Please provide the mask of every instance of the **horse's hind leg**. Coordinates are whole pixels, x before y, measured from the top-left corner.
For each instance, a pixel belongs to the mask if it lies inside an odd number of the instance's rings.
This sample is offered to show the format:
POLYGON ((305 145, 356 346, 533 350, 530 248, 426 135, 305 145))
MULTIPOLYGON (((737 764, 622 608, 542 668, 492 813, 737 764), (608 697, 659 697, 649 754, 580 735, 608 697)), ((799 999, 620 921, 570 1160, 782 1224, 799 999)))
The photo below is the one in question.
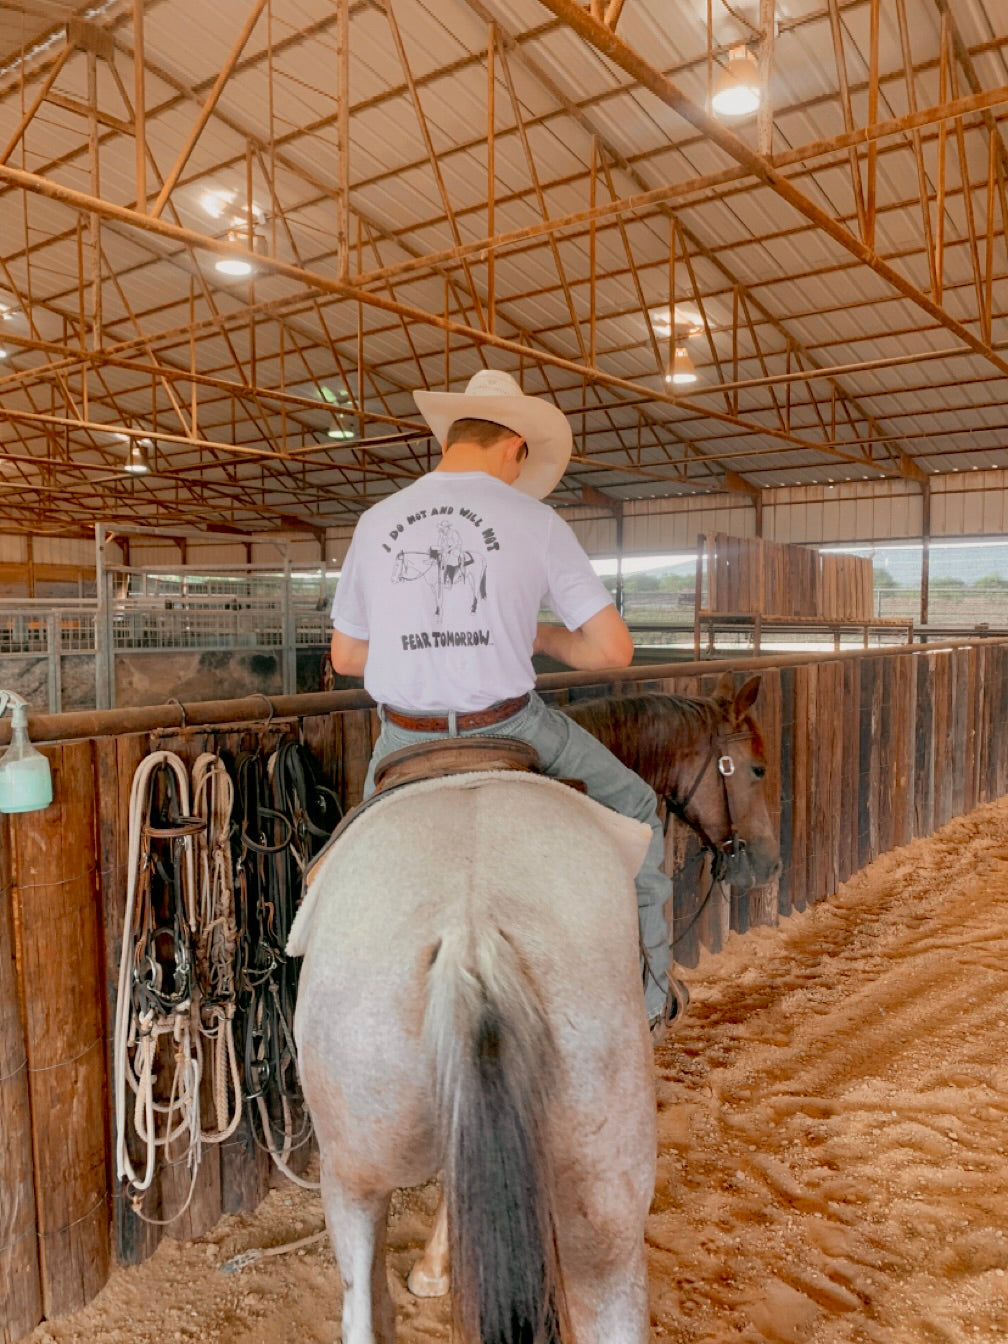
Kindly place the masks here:
MULTIPOLYGON (((605 1215, 576 1227, 574 1238, 562 1236, 571 1228, 561 1229, 561 1250, 566 1298, 575 1338, 579 1344, 646 1344, 650 1338, 647 1274, 643 1237, 631 1217, 629 1227, 616 1229, 605 1215)), ((620 1195, 614 1192, 617 1205, 620 1195)))
POLYGON ((644 1230, 654 1187, 656 1141, 654 1113, 624 1099, 645 1096, 651 1084, 644 1071, 647 1062, 639 1037, 633 1048, 628 1040, 622 1069, 598 1070, 597 1078, 607 1078, 613 1091, 607 1099, 600 1089, 580 1122, 565 1131, 565 1142, 559 1148, 557 1236, 571 1325, 578 1344, 648 1344, 650 1324, 644 1230), (608 1117, 600 1128, 595 1118, 602 1113, 608 1117))
POLYGON ((394 1344, 395 1336, 394 1308, 388 1286, 385 1260, 386 1230, 389 1193, 362 1199, 332 1178, 327 1179, 323 1170, 322 1193, 327 1225, 343 1281, 342 1344, 394 1344))
POLYGON ((619 1265, 599 1265, 593 1275, 565 1274, 565 1288, 570 1316, 578 1344, 648 1344, 650 1337, 648 1295, 643 1246, 637 1256, 619 1265))

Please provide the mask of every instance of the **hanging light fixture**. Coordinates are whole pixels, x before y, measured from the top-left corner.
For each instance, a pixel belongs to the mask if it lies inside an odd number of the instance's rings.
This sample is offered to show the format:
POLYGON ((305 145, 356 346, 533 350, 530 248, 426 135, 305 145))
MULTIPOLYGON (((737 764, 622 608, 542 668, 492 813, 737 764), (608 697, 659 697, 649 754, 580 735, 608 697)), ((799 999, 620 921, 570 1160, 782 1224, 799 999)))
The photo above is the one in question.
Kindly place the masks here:
POLYGON ((721 69, 716 79, 711 103, 712 111, 721 117, 738 117, 748 115, 756 111, 761 101, 760 72, 759 65, 755 57, 744 44, 730 49, 727 66, 721 69))
POLYGON ((145 449, 150 449, 153 445, 149 439, 141 439, 132 441, 123 470, 127 473, 133 475, 141 475, 149 472, 150 468, 145 449))
MULTIPOLYGON (((235 277, 245 277, 251 274, 253 270, 252 264, 243 258, 223 256, 216 261, 215 268, 219 273, 235 277)), ((233 246, 248 246, 248 232, 239 228, 229 228, 226 234, 226 241, 233 246)))
POLYGON ((10 706, 12 717, 11 743, 0 759, 0 813, 18 813, 41 810, 47 807, 53 799, 51 772, 48 760, 31 746, 27 729, 27 706, 23 698, 11 691, 0 690, 0 718, 10 706))
POLYGON ((671 369, 665 373, 665 381, 678 385, 686 385, 696 382, 698 376, 693 362, 685 345, 680 345, 675 347, 671 369))

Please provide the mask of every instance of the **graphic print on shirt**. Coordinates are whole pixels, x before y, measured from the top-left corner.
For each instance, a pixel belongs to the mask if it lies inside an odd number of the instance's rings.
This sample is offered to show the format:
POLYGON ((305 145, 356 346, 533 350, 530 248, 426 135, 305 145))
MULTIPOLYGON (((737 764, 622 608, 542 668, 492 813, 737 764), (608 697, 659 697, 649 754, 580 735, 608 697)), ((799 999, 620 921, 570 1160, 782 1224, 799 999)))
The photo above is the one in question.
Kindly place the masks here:
MULTIPOLYGON (((459 510, 457 517, 437 517, 433 515, 455 515, 453 505, 429 511, 424 510, 408 517, 406 524, 398 524, 390 536, 393 541, 402 538, 416 544, 394 552, 392 583, 419 581, 418 590, 432 603, 434 621, 441 626, 448 612, 458 618, 465 614, 474 615, 487 594, 486 574, 487 568, 486 551, 499 549, 493 529, 484 527, 483 522, 473 511, 464 508, 459 510), (459 528, 471 523, 472 532, 467 527, 465 540, 459 528)), ((385 549, 392 554, 392 548, 383 543, 385 549)))

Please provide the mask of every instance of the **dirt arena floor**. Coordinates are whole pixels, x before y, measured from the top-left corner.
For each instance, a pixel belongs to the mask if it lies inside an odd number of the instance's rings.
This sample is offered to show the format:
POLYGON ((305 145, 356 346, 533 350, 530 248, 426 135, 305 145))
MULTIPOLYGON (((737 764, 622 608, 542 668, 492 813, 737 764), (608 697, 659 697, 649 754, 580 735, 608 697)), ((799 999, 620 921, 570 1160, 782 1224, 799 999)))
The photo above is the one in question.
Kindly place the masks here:
MULTIPOLYGON (((654 1338, 685 1344, 792 1344, 1006 1344, 1008 1322, 1008 799, 953 822, 938 835, 886 855, 824 903, 773 928, 730 939, 726 950, 687 975, 694 1001, 681 1033, 657 1052, 659 1150, 657 1190, 647 1230, 654 1338)), ((165 1240, 148 1264, 116 1273, 94 1303, 72 1317, 39 1326, 30 1344, 330 1344, 339 1338, 340 1281, 328 1243, 257 1262, 237 1274, 220 1273, 220 1265, 246 1248, 276 1245, 317 1231, 322 1221, 318 1198, 291 1187, 273 1192, 255 1215, 224 1219, 210 1236, 188 1246, 165 1240)), ((389 1265, 404 1344, 449 1340, 446 1303, 412 1300, 403 1283, 430 1223, 436 1193, 429 1188, 397 1199, 391 1224, 389 1265)))

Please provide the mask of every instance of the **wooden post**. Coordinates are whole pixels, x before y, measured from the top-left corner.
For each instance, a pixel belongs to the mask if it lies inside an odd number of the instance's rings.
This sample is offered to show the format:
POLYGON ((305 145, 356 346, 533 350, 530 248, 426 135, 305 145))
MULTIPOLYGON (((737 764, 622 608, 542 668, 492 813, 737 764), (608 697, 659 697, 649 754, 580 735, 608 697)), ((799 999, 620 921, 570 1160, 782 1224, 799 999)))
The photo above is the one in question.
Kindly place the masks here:
POLYGON ((703 576, 703 570, 706 539, 705 534, 698 534, 695 577, 694 628, 694 660, 698 661, 700 657, 701 623, 703 576))
POLYGON ((43 1309, 46 1317, 62 1316, 86 1304, 105 1285, 109 1266, 108 1184, 106 1174, 106 1103, 105 1024, 98 990, 102 969, 96 893, 98 883, 94 807, 94 774, 90 742, 84 741, 45 749, 52 768, 54 801, 45 811, 12 816, 9 820, 14 860, 13 908, 20 936, 18 969, 24 1005, 43 1309))
POLYGON ((11 907, 12 879, 7 818, 0 816, 0 1344, 9 1344, 27 1334, 42 1318, 32 1161, 31 1126, 26 1049, 19 1005, 11 907))

